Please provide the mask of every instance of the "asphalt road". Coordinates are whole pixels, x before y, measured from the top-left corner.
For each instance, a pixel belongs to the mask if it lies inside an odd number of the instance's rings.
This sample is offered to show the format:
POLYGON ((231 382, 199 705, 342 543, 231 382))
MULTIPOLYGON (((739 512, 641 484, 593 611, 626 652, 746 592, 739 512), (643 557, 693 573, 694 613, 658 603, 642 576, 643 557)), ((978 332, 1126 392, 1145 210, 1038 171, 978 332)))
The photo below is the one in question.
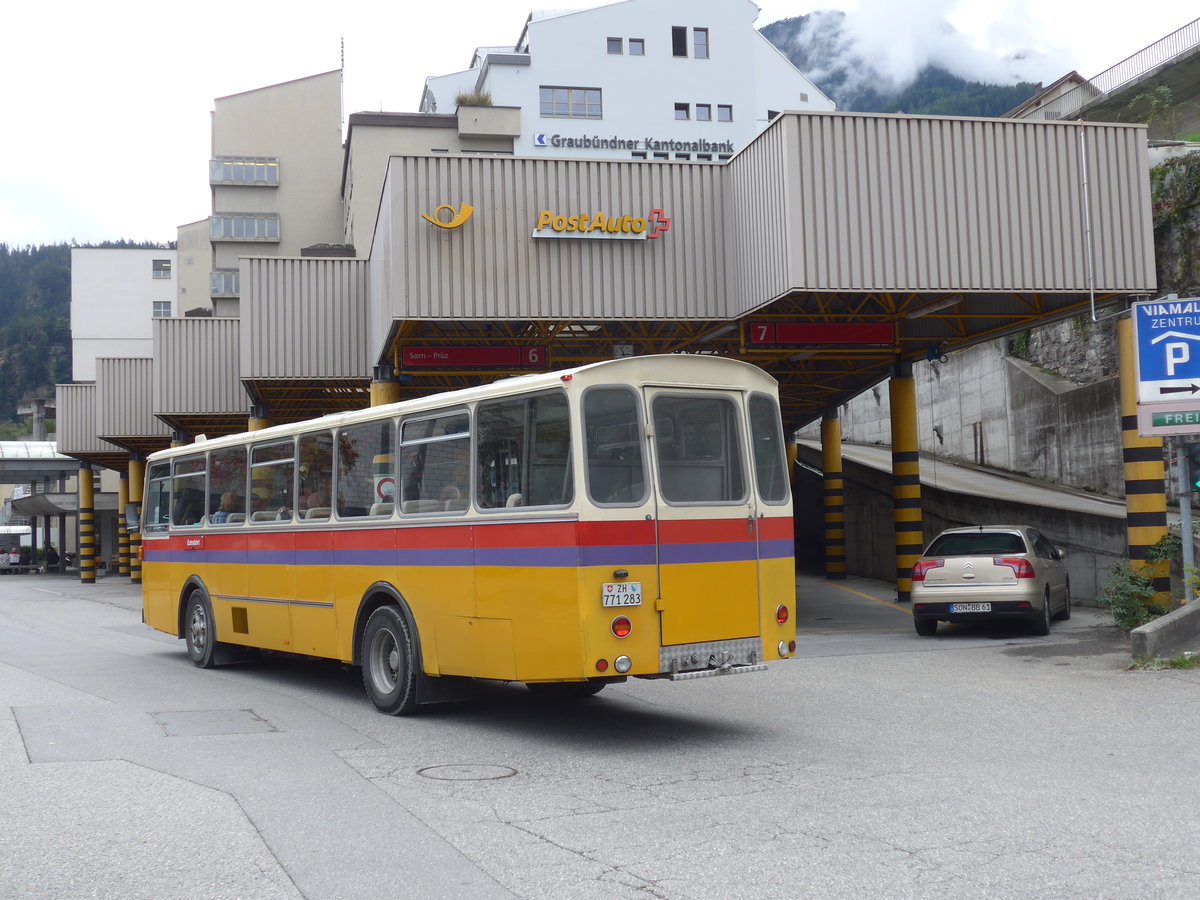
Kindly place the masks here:
POLYGON ((141 626, 135 589, 115 578, 90 586, 52 576, 0 576, 0 898, 129 898, 596 897, 1179 897, 1200 895, 1200 743, 1197 732, 1200 670, 1127 671, 1128 650, 1116 630, 1085 609, 1043 638, 970 627, 919 639, 888 584, 798 580, 799 657, 761 674, 676 683, 630 681, 577 704, 539 704, 517 685, 486 685, 476 700, 401 720, 379 715, 364 697, 358 672, 335 664, 279 658, 213 671, 193 669, 180 642, 141 626))

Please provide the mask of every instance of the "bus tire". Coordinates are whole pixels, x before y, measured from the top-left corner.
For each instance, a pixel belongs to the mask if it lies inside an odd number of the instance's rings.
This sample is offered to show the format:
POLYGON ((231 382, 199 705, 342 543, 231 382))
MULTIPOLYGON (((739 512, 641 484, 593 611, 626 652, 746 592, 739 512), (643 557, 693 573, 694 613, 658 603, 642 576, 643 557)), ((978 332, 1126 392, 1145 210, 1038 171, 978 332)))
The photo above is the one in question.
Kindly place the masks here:
POLYGON ((413 642, 410 627, 396 606, 382 606, 370 615, 363 633, 360 654, 364 686, 369 698, 381 712, 391 715, 407 715, 415 711, 417 674, 415 670, 413 642))
POLYGON ((189 657, 196 667, 210 669, 216 665, 216 649, 217 645, 215 627, 211 606, 203 590, 196 588, 189 594, 183 621, 183 631, 189 657))

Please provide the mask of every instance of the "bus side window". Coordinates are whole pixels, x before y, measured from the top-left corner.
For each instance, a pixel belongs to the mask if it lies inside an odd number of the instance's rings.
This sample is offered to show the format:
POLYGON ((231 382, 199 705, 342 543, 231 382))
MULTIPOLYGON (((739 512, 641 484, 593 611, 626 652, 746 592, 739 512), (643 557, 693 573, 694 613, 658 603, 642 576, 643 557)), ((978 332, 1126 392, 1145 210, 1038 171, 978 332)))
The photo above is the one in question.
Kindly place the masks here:
POLYGON ((569 409, 565 394, 557 391, 480 403, 477 412, 478 449, 476 478, 478 493, 478 505, 482 508, 505 508, 509 506, 560 506, 569 504, 573 498, 569 409))

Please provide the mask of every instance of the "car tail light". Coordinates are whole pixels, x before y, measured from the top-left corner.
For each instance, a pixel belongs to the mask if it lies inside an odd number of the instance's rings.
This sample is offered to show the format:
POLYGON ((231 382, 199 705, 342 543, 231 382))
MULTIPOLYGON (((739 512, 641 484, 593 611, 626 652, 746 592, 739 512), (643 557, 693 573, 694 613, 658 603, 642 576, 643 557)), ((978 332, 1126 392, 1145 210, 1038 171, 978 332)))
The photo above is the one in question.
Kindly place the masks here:
POLYGON ((1032 565, 1028 559, 1021 557, 997 557, 992 560, 993 566, 1003 566, 1011 568, 1018 579, 1023 578, 1035 578, 1036 576, 1032 565))
POLYGON ((912 581, 924 581, 926 573, 931 569, 943 567, 945 563, 944 559, 924 559, 918 561, 914 566, 912 572, 912 581))
POLYGON ((787 606, 782 604, 777 607, 776 614, 776 623, 781 625, 786 624, 789 618, 789 612, 787 606))
POLYGON ((631 633, 632 627, 630 620, 626 617, 622 616, 618 616, 612 621, 611 628, 613 634, 619 638, 625 638, 631 633))

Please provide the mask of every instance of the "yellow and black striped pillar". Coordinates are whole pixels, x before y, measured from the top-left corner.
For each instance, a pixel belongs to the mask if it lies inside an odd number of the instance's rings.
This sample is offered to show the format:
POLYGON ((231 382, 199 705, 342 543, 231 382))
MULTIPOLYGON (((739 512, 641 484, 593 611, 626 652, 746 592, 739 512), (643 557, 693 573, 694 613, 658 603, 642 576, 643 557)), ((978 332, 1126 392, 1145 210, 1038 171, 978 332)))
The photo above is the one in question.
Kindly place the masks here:
POLYGON ((821 423, 825 560, 826 579, 845 579, 846 570, 845 513, 844 508, 845 496, 840 428, 837 409, 826 411, 821 423))
POLYGON ((400 384, 391 365, 374 366, 370 391, 370 403, 371 407, 397 402, 400 398, 400 384))
POLYGON ((253 404, 251 408, 249 417, 247 430, 252 431, 261 430, 267 428, 271 424, 266 407, 260 404, 253 404))
MULTIPOLYGON (((144 461, 135 454, 130 457, 128 465, 128 479, 129 501, 134 505, 136 521, 140 523, 142 509, 144 478, 144 461)), ((129 532, 129 571, 131 584, 142 584, 141 543, 140 526, 129 532)))
POLYGON ((1133 350, 1132 321, 1128 316, 1122 316, 1117 323, 1120 375, 1120 403, 1126 506, 1128 555, 1131 563, 1137 569, 1149 569, 1157 601, 1164 606, 1170 601, 1169 561, 1148 563, 1146 558, 1149 548, 1167 534, 1164 456, 1162 439, 1140 437, 1137 419, 1137 369, 1133 350))
POLYGON ((889 384, 892 445, 892 481, 897 597, 897 602, 910 602, 912 586, 911 569, 921 555, 923 545, 916 395, 911 362, 902 361, 897 363, 889 384))
POLYGON ((129 558, 129 532, 126 519, 126 508, 129 502, 129 479, 127 474, 121 473, 118 488, 118 508, 117 512, 118 526, 118 575, 125 576, 130 575, 129 558))
POLYGON ((79 563, 80 579, 82 583, 95 583, 96 577, 94 493, 94 482, 91 464, 87 462, 80 462, 78 474, 79 553, 79 563))

